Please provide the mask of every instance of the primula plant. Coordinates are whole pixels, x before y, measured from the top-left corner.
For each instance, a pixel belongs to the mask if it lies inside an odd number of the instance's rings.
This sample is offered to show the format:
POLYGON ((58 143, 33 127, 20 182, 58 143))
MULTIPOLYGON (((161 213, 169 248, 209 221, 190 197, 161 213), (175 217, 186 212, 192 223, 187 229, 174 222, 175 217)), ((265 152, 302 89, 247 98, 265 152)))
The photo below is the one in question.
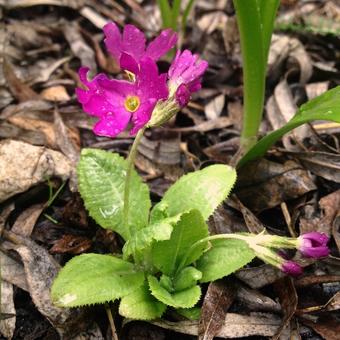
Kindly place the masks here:
POLYGON ((180 313, 197 305, 201 297, 201 284, 219 279, 232 273, 253 260, 255 256, 289 274, 299 275, 303 269, 295 262, 283 257, 281 249, 297 249, 303 256, 317 258, 328 255, 328 237, 315 231, 296 238, 280 237, 263 232, 257 235, 247 233, 209 235, 207 220, 228 196, 236 180, 236 170, 229 166, 220 164, 210 166, 184 176, 171 186, 160 201, 152 207, 149 190, 134 169, 134 162, 139 141, 145 129, 163 124, 187 104, 192 93, 201 89, 201 79, 209 64, 188 50, 177 52, 167 74, 160 74, 156 62, 175 45, 177 36, 171 29, 166 30, 146 46, 145 35, 132 25, 126 25, 122 33, 114 23, 109 23, 104 28, 106 47, 126 73, 128 80, 117 80, 100 73, 91 80, 87 77, 88 69, 80 68, 79 76, 84 86, 77 89, 77 96, 85 112, 99 118, 93 130, 97 135, 114 137, 129 126, 131 135, 137 134, 127 160, 116 154, 94 149, 83 149, 78 167, 79 190, 89 213, 100 226, 118 233, 125 242, 121 254, 84 254, 71 259, 60 272, 52 287, 52 299, 57 306, 73 307, 105 302, 120 299, 119 313, 127 318, 146 320, 161 317, 168 307, 174 308, 180 313))

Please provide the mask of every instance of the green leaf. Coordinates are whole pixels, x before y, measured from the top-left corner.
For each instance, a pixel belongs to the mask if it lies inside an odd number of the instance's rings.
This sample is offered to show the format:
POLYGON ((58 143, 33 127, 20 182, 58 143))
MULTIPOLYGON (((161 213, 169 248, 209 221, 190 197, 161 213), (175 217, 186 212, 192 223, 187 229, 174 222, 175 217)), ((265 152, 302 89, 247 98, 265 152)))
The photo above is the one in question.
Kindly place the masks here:
POLYGON ((171 27, 172 19, 172 8, 171 8, 169 3, 168 0, 157 0, 158 4, 161 14, 162 20, 162 24, 163 28, 169 28, 171 27))
POLYGON ((146 320, 150 320, 155 319, 161 317, 166 310, 167 306, 152 296, 149 290, 147 283, 145 283, 140 287, 134 291, 130 294, 122 298, 119 308, 119 314, 127 318, 131 319, 146 320))
POLYGON ((190 308, 194 306, 199 300, 201 295, 201 290, 199 286, 195 286, 188 289, 173 293, 172 294, 162 287, 156 277, 152 276, 148 276, 148 280, 150 289, 152 295, 165 304, 177 308, 190 308))
MULTIPOLYGON (((129 233, 127 229, 123 224, 123 206, 125 181, 127 162, 117 154, 95 149, 83 149, 78 167, 79 190, 84 201, 86 207, 90 214, 96 221, 100 225, 104 228, 113 230, 119 233, 125 240, 129 238, 129 233)), ((148 222, 149 211, 151 204, 147 185, 142 183, 140 178, 134 170, 131 177, 131 192, 129 202, 129 213, 128 217, 131 233, 144 227, 148 222)))
POLYGON ((180 220, 182 213, 172 217, 166 218, 157 222, 134 233, 131 237, 125 244, 123 248, 124 257, 128 257, 132 254, 135 254, 142 251, 151 245, 153 241, 161 241, 170 239, 173 230, 173 226, 180 220))
POLYGON ((199 320, 201 316, 201 308, 199 307, 193 307, 191 308, 182 308, 176 309, 176 312, 181 315, 190 320, 196 321, 194 320, 199 320))
POLYGON ((152 211, 151 216, 152 219, 154 214, 157 214, 159 209, 164 209, 164 206, 167 206, 167 211, 169 216, 173 216, 187 211, 193 209, 199 210, 206 221, 207 219, 229 194, 236 180, 236 170, 228 166, 219 164, 207 167, 202 170, 190 173, 182 177, 174 184, 173 184, 165 194, 161 202, 156 205, 152 211))
POLYGON ((265 76, 267 60, 265 53, 263 25, 259 5, 259 0, 234 0, 233 2, 235 7, 239 31, 243 65, 243 80, 244 98, 243 121, 243 126, 241 136, 241 146, 248 147, 256 137, 262 119, 265 90, 265 76))
POLYGON ((257 142, 240 160, 237 166, 239 168, 243 166, 248 162, 254 160, 263 156, 270 147, 274 144, 285 134, 303 124, 316 120, 326 120, 340 123, 340 86, 338 86, 313 99, 300 107, 300 108, 292 119, 285 125, 279 129, 270 133, 257 142))
POLYGON ((191 287, 197 284, 197 281, 201 279, 202 277, 202 273, 195 268, 193 267, 187 267, 183 269, 176 276, 173 281, 174 290, 176 291, 180 291, 191 287))
POLYGON ((53 284, 51 292, 52 300, 56 305, 64 307, 73 307, 105 302, 120 298, 132 292, 142 285, 144 280, 144 273, 135 271, 134 265, 130 263, 110 255, 90 254, 83 254, 72 259, 61 269, 53 284))
POLYGON ((206 252, 202 256, 198 261, 196 266, 198 270, 202 272, 203 276, 202 277, 201 282, 208 282, 217 280, 234 272, 250 262, 255 256, 254 252, 248 247, 247 243, 241 240, 233 239, 224 239, 222 240, 217 240, 211 241, 212 247, 206 252))
POLYGON ((173 231, 169 240, 156 242, 152 247, 152 257, 154 265, 165 274, 172 276, 180 263, 184 266, 192 263, 200 257, 207 246, 207 243, 203 243, 199 248, 198 246, 182 264, 182 262, 187 253, 189 247, 195 242, 208 236, 208 228, 199 211, 194 210, 183 214, 179 222, 173 227, 173 231))

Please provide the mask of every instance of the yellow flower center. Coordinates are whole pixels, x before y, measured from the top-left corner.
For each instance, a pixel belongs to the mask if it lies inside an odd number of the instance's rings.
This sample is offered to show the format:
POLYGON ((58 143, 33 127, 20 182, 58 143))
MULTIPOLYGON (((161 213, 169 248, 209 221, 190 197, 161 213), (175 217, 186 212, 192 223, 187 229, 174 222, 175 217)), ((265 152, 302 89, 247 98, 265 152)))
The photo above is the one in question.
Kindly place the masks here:
POLYGON ((140 104, 140 100, 138 96, 127 96, 127 97, 124 103, 125 109, 130 112, 134 112, 139 108, 140 104))

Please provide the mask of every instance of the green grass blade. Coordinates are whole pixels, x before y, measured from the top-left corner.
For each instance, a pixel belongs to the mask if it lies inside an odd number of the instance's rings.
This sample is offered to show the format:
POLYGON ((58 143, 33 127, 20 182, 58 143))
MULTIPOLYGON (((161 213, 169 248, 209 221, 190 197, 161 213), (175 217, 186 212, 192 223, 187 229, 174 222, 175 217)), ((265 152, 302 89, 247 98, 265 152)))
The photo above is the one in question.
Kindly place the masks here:
POLYGON ((263 156, 269 148, 285 134, 299 126, 305 123, 317 120, 326 120, 340 123, 340 85, 315 98, 300 107, 300 108, 292 119, 284 126, 277 130, 270 133, 255 144, 241 159, 237 165, 238 168, 242 167, 248 162, 254 160, 263 156))
POLYGON ((157 0, 160 10, 162 18, 163 26, 163 28, 170 28, 172 25, 172 10, 169 4, 168 0, 157 0))
POLYGON ((240 36, 241 47, 243 62, 244 103, 243 126, 241 137, 241 145, 246 151, 255 143, 260 123, 262 118, 265 86, 265 68, 266 64, 264 54, 264 49, 262 27, 260 11, 257 0, 234 0, 240 36))
POLYGON ((180 0, 175 0, 173 1, 172 12, 172 22, 171 26, 174 31, 178 31, 178 18, 180 14, 181 4, 182 1, 180 0))
POLYGON ((263 41, 264 55, 266 63, 267 61, 270 45, 276 15, 280 2, 279 0, 258 0, 259 10, 260 10, 260 14, 262 25, 262 37, 263 41))
POLYGON ((185 32, 187 23, 187 20, 194 3, 194 0, 190 0, 187 5, 183 12, 182 19, 182 31, 185 32))

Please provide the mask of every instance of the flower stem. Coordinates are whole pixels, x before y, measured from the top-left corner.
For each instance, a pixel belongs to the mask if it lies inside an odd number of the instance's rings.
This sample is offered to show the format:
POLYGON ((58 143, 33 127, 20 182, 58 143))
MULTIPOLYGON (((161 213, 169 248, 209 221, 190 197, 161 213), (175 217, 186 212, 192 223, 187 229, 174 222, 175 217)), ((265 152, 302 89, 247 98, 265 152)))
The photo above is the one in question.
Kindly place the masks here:
POLYGON ((127 229, 128 233, 128 238, 131 238, 131 233, 129 223, 129 202, 131 182, 131 178, 135 160, 137 153, 138 146, 145 130, 145 126, 144 128, 140 129, 137 134, 131 148, 129 155, 127 159, 127 168, 125 181, 124 192, 124 201, 123 218, 123 222, 127 229))

